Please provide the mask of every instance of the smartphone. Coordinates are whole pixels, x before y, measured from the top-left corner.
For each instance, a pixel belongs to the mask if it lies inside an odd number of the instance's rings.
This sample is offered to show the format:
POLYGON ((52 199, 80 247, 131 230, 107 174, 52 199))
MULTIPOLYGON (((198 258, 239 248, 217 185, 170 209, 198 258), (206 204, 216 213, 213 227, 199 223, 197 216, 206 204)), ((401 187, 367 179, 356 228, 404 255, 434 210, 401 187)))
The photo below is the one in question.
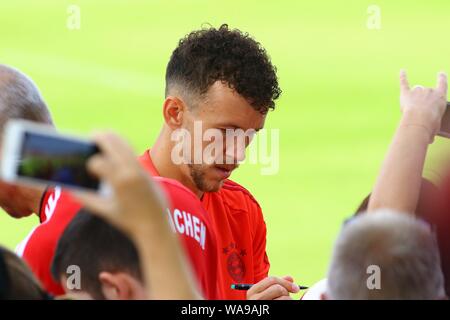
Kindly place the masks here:
POLYGON ((450 138, 450 102, 447 102, 447 106, 445 112, 441 121, 441 125, 440 130, 438 133, 438 135, 448 138, 450 138))
POLYGON ((88 172, 86 165, 89 158, 100 152, 98 147, 91 141, 69 135, 61 134, 53 127, 22 120, 11 120, 6 124, 3 136, 2 153, 0 171, 2 179, 9 182, 57 186, 94 192, 104 193, 106 188, 104 184, 88 172))

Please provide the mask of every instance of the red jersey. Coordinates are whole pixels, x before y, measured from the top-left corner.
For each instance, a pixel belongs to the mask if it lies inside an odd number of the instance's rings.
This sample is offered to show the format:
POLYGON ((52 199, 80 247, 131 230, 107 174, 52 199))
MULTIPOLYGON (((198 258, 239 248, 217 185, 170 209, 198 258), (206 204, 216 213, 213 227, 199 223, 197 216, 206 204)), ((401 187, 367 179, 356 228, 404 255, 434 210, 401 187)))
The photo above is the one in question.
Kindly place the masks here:
POLYGON ((202 291, 203 295, 206 299, 223 299, 223 289, 218 283, 220 284, 221 275, 219 269, 217 243, 216 236, 210 220, 199 200, 190 190, 177 181, 170 179, 159 177, 153 177, 166 192, 166 196, 171 204, 171 207, 167 209, 169 221, 173 231, 177 233, 196 277, 202 291))
MULTIPOLYGON (((246 291, 231 290, 231 285, 237 283, 256 283, 268 276, 270 265, 266 252, 266 227, 260 206, 250 193, 240 185, 230 180, 225 180, 221 189, 216 192, 205 192, 201 200, 212 222, 218 242, 219 250, 219 262, 223 284, 224 299, 246 299, 246 291)), ((151 159, 148 150, 139 158, 142 164, 152 175, 160 176, 151 159)))
POLYGON ((20 243, 16 249, 16 253, 26 261, 33 272, 47 291, 54 295, 60 295, 64 294, 64 290, 60 284, 54 280, 51 274, 51 266, 58 241, 65 229, 72 219, 81 208, 81 204, 74 199, 70 194, 61 190, 61 188, 48 189, 43 196, 39 213, 40 224, 32 230, 26 238, 20 243))
MULTIPOLYGON (((197 197, 189 190, 177 181, 164 178, 156 177, 155 179, 166 193, 170 206, 167 210, 170 225, 173 231, 179 234, 179 238, 205 298, 210 299, 221 299, 223 295, 221 286, 217 286, 217 282, 221 275, 219 274, 217 243, 209 218, 197 197)), ((39 215, 42 223, 32 230, 30 234, 18 247, 16 251, 27 262, 34 273, 48 291, 56 296, 64 293, 62 286, 51 277, 51 265, 58 241, 66 227, 81 208, 81 204, 76 201, 69 193, 62 191, 59 187, 46 192, 43 198, 39 215)))

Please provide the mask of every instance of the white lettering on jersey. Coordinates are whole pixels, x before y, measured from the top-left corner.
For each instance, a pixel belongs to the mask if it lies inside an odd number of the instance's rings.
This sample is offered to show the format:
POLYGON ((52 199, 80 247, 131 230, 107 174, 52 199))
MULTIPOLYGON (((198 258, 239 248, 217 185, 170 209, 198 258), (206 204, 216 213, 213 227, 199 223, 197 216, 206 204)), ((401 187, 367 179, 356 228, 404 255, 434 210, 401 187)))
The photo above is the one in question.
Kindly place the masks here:
POLYGON ((175 227, 174 222, 171 215, 170 209, 167 208, 167 212, 169 223, 173 232, 175 233, 176 231, 175 227))
POLYGON ((196 240, 200 245, 203 250, 205 250, 206 236, 206 227, 202 221, 199 218, 184 211, 180 211, 179 209, 174 209, 172 216, 168 208, 169 216, 169 220, 174 227, 173 230, 180 234, 183 234, 192 238, 196 240))
POLYGON ((55 188, 54 192, 49 196, 47 203, 44 210, 46 218, 46 219, 44 223, 50 220, 56 208, 57 203, 61 195, 61 189, 59 188, 55 188))
POLYGON ((174 215, 175 223, 178 233, 183 234, 185 229, 184 226, 179 223, 181 216, 181 212, 177 209, 175 209, 173 215, 174 215))

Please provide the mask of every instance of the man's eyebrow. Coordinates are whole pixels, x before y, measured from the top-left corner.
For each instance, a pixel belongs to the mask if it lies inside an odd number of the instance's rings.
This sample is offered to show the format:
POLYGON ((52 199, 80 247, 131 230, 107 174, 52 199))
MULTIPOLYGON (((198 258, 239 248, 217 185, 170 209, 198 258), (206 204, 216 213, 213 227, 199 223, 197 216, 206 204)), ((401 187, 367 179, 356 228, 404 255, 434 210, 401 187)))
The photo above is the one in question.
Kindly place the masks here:
MULTIPOLYGON (((238 126, 231 124, 219 124, 217 127, 228 129, 240 129, 245 131, 244 129, 238 126)), ((258 132, 264 128, 261 127, 259 128, 251 128, 247 130, 253 130, 257 132, 258 132)))
POLYGON ((218 124, 217 127, 227 128, 228 130, 228 128, 231 129, 239 129, 240 127, 234 124, 228 123, 220 123, 222 124, 218 124))

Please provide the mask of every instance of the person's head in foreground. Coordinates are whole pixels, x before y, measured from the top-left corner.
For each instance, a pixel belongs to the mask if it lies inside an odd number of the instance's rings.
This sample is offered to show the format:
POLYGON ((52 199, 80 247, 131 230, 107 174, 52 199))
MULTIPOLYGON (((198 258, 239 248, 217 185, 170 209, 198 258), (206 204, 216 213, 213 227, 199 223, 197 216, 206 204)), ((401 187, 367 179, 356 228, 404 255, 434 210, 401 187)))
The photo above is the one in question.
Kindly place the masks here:
POLYGON ((42 300, 51 298, 42 288, 38 281, 25 263, 16 255, 7 249, 0 246, 0 300, 42 300))
MULTIPOLYGON (((423 178, 416 209, 414 213, 419 218, 431 225, 436 234, 441 263, 441 266, 444 277, 446 295, 449 296, 450 292, 450 222, 448 212, 450 212, 450 205, 442 205, 449 199, 448 195, 450 190, 450 178, 443 187, 437 186, 429 180, 423 178)), ((355 214, 358 215, 366 213, 371 193, 362 201, 355 214)))
POLYGON ((444 280, 441 269, 439 253, 434 233, 426 223, 407 214, 399 213, 389 210, 380 210, 375 212, 361 215, 354 218, 345 224, 335 244, 332 260, 329 268, 327 290, 322 298, 331 300, 392 299, 445 299, 444 280))
POLYGON ((244 158, 244 153, 255 131, 263 128, 267 112, 275 107, 275 101, 281 93, 278 83, 276 71, 263 47, 247 34, 235 29, 229 29, 227 25, 223 25, 219 28, 209 28, 192 32, 182 39, 172 54, 166 70, 166 95, 163 112, 165 122, 161 134, 152 150, 152 155, 156 164, 162 175, 177 179, 196 193, 217 191, 232 172, 244 158), (169 168, 153 154, 157 148, 171 158, 173 163, 169 168), (239 135, 227 144, 225 135, 231 136, 239 135), (194 141, 195 137, 203 140, 194 141))
POLYGON ((142 277, 138 252, 131 240, 124 234, 109 223, 85 210, 81 210, 67 227, 58 243, 52 266, 52 274, 56 281, 60 282, 68 295, 76 299, 117 300, 124 300, 147 299, 142 277))
POLYGON ((439 248, 441 255, 441 263, 444 276, 447 296, 450 296, 450 169, 442 183, 440 190, 439 198, 430 209, 427 218, 433 225, 436 231, 439 248))
MULTIPOLYGON (((52 125, 53 123, 50 113, 37 87, 29 77, 17 70, 7 66, 0 64, 0 156, 3 137, 3 131, 6 123, 11 119, 22 119, 52 125)), ((27 216, 38 210, 40 198, 43 191, 20 186, 15 186, 0 180, 0 206, 10 215, 14 217, 20 217, 27 216)))

